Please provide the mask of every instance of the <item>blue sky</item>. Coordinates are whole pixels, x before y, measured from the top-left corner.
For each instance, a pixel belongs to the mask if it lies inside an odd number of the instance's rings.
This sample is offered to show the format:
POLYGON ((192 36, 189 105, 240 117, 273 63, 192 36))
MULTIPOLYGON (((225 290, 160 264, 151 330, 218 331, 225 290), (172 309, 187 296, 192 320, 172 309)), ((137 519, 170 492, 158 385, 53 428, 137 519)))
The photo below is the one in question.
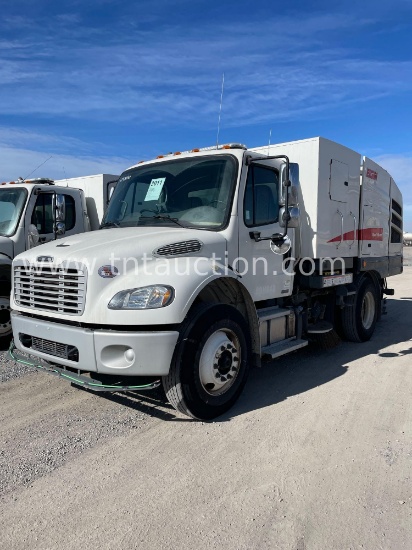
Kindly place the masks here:
POLYGON ((272 128, 272 142, 281 142, 320 135, 339 142, 373 158, 388 169, 402 189, 405 201, 406 229, 412 230, 412 13, 412 0, 345 2, 335 1, 285 2, 191 0, 120 2, 110 1, 0 1, 0 180, 24 177, 51 156, 33 175, 59 178, 103 172, 118 173, 135 162, 167 152, 214 144, 216 136, 222 74, 226 76, 220 142, 239 141, 251 147, 266 144, 272 128))

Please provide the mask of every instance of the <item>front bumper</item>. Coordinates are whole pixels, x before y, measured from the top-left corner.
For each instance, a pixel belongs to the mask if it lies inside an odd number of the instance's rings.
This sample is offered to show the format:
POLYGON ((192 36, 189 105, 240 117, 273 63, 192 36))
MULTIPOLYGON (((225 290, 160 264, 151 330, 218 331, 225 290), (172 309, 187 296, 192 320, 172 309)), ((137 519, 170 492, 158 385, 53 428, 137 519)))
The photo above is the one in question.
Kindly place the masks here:
POLYGON ((173 354, 178 337, 178 331, 124 332, 109 330, 95 330, 45 321, 27 317, 13 310, 11 316, 15 346, 18 350, 55 364, 71 367, 80 371, 95 372, 114 375, 133 376, 163 376, 168 374, 173 354), (71 350, 69 354, 64 354, 67 349, 71 350), (73 354, 73 347, 77 351, 73 354))
POLYGON ((146 391, 154 389, 160 385, 160 380, 156 380, 150 383, 138 385, 125 385, 118 382, 111 384, 106 384, 99 382, 88 376, 73 372, 64 367, 49 364, 45 361, 41 359, 32 360, 19 353, 12 340, 9 350, 9 356, 18 363, 35 368, 35 369, 45 371, 51 374, 56 375, 68 381, 77 386, 97 392, 105 392, 134 391, 146 391))

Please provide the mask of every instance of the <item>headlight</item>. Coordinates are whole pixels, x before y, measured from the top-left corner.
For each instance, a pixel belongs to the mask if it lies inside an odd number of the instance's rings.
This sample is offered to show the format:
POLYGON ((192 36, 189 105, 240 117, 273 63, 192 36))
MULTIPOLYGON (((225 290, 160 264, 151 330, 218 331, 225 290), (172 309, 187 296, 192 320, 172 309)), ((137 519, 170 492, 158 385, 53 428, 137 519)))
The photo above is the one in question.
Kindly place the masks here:
POLYGON ((174 295, 174 291, 172 287, 160 285, 153 286, 150 286, 126 290, 117 293, 110 301, 107 308, 116 310, 125 309, 149 309, 165 307, 172 302, 174 295))

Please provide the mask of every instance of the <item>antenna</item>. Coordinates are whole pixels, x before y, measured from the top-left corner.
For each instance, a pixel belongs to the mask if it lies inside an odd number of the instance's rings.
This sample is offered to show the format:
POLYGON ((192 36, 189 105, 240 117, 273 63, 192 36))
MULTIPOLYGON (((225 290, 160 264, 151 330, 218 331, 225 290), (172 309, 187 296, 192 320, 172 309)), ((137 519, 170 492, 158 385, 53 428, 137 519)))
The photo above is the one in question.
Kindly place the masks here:
POLYGON ((216 148, 218 148, 219 144, 219 138, 220 128, 221 116, 223 99, 224 85, 224 72, 222 75, 222 84, 221 91, 220 104, 218 120, 217 138, 216 143, 216 148))
POLYGON ((62 166, 64 174, 65 180, 66 180, 66 184, 68 184, 67 179, 66 170, 65 172, 65 168, 66 167, 62 166))
POLYGON ((270 151, 271 137, 272 133, 272 129, 271 127, 269 134, 268 150, 268 153, 267 153, 269 157, 270 151))
POLYGON ((34 173, 39 168, 47 162, 52 158, 52 154, 51 156, 38 166, 30 173, 23 179, 26 179, 34 173))

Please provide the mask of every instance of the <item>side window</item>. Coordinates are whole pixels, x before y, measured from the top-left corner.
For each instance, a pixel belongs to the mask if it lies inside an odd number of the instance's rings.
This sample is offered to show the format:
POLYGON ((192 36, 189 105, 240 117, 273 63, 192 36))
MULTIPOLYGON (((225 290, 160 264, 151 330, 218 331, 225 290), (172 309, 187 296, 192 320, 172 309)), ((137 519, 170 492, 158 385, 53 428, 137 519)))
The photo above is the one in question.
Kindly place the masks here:
POLYGON ((53 233, 53 224, 52 205, 53 193, 43 193, 38 196, 36 202, 33 212, 31 222, 33 224, 37 227, 39 234, 44 234, 53 233))
POLYGON ((76 218, 75 201, 73 197, 65 194, 64 196, 65 198, 65 208, 66 212, 65 219, 65 227, 66 231, 70 230, 74 228, 76 222, 76 218))
POLYGON ((244 217, 245 225, 249 227, 271 224, 278 221, 279 210, 278 197, 279 176, 277 171, 257 166, 251 166, 249 169, 246 185, 244 201, 244 217))

